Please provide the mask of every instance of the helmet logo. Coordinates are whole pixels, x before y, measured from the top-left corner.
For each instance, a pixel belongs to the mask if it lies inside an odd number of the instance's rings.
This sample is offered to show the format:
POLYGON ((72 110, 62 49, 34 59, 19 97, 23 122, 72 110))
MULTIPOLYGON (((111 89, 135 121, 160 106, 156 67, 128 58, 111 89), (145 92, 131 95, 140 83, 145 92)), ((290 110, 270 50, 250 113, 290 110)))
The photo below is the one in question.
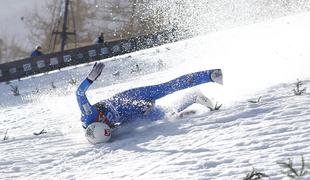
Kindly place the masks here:
POLYGON ((90 137, 94 139, 95 138, 94 133, 94 127, 92 126, 86 129, 86 136, 90 137))
POLYGON ((111 133, 110 129, 105 129, 104 132, 105 137, 106 136, 110 136, 111 134, 111 133))
POLYGON ((87 103, 82 105, 83 109, 84 110, 86 115, 88 115, 92 114, 92 111, 90 105, 87 103))

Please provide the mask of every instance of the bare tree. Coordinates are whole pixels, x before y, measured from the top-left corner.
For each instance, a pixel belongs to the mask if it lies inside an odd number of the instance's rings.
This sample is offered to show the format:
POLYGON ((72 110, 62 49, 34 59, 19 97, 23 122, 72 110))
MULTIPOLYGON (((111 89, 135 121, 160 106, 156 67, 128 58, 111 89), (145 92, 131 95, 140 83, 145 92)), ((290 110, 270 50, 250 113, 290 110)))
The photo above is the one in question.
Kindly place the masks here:
MULTIPOLYGON (((100 32, 104 32, 105 38, 107 40, 130 37, 144 34, 148 34, 160 31, 166 27, 167 12, 166 14, 167 7, 163 8, 153 0, 130 0, 126 1, 122 0, 108 0, 104 1, 92 0, 77 0, 73 1, 71 0, 70 3, 74 13, 75 23, 71 21, 69 23, 68 31, 72 30, 74 25, 76 26, 78 46, 82 46, 90 44, 100 32)), ((38 11, 30 12, 28 17, 24 17, 24 21, 30 32, 29 38, 33 45, 37 45, 40 44, 43 48, 47 48, 52 39, 52 31, 60 31, 60 19, 58 18, 61 13, 61 0, 48 0, 43 8, 48 12, 41 13, 38 11)), ((67 48, 73 48, 72 44, 67 48)))
POLYGON ((94 2, 93 7, 97 7, 92 11, 93 15, 89 18, 91 23, 92 29, 94 35, 98 34, 98 32, 104 32, 105 38, 110 40, 118 38, 127 37, 131 34, 127 31, 127 27, 134 25, 133 20, 133 12, 134 14, 136 4, 134 3, 138 0, 131 0, 127 1, 119 0, 108 0, 106 1, 100 1, 100 3, 97 1, 94 2))
POLYGON ((29 56, 29 53, 27 52, 21 47, 20 46, 15 39, 15 38, 10 39, 10 40, 7 38, 2 38, 4 39, 0 39, 0 63, 4 63, 13 61, 17 59, 23 58, 29 56))
MULTIPOLYGON (((33 12, 29 12, 30 15, 24 20, 25 24, 30 31, 29 40, 34 44, 40 44, 44 48, 49 47, 52 40, 52 32, 59 31, 62 27, 61 22, 62 14, 62 10, 63 0, 51 0, 46 2, 43 8, 47 11, 43 13, 36 10, 33 12)), ((70 0, 70 10, 69 15, 72 19, 69 19, 67 30, 72 32, 75 26, 77 36, 77 40, 78 46, 90 41, 89 37, 87 33, 88 29, 86 27, 86 21, 89 14, 90 4, 82 0, 70 0)), ((74 46, 72 42, 75 40, 69 38, 69 40, 67 44, 67 48, 73 48, 74 46)))
POLYGON ((165 24, 165 12, 166 7, 162 7, 153 0, 130 0, 126 1, 120 0, 109 0, 105 1, 95 1, 93 7, 97 7, 95 11, 93 11, 93 16, 89 19, 94 22, 93 25, 94 29, 98 32, 103 30, 106 39, 115 39, 120 38, 133 37, 138 35, 154 33, 162 30, 165 24))

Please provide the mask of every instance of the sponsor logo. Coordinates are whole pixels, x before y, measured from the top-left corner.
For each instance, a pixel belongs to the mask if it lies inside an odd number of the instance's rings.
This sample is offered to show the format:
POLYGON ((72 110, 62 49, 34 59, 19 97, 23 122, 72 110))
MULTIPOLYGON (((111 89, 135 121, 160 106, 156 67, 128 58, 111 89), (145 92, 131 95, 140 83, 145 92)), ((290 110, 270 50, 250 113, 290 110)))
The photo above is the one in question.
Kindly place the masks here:
POLYGON ((40 68, 44 68, 45 66, 45 64, 44 60, 39 60, 41 61, 37 61, 37 67, 40 68))
POLYGON ((71 55, 65 55, 63 56, 64 62, 66 62, 67 63, 72 61, 72 59, 71 55))
POLYGON ((86 115, 88 115, 92 114, 92 112, 89 104, 87 103, 85 104, 82 105, 82 106, 84 110, 86 115))
POLYGON ((56 57, 52 57, 54 58, 50 58, 50 65, 56 65, 60 62, 58 62, 58 58, 56 57))
POLYGON ((111 134, 111 130, 109 129, 105 129, 104 132, 105 137, 106 136, 110 136, 111 134))
POLYGON ((86 136, 91 138, 95 139, 94 132, 94 127, 88 127, 86 130, 86 136))
POLYGON ((17 72, 17 69, 14 67, 9 69, 10 74, 13 74, 17 72))
POLYGON ((113 119, 113 114, 111 112, 107 112, 106 117, 111 121, 113 121, 114 117, 113 119))
POLYGON ((25 72, 27 71, 31 71, 32 67, 31 69, 31 63, 26 63, 28 64, 23 64, 23 68, 25 72))
POLYGON ((109 53, 109 52, 108 48, 101 48, 101 55, 108 55, 109 53))
POLYGON ((88 53, 89 57, 95 57, 97 54, 96 50, 89 50, 88 53))

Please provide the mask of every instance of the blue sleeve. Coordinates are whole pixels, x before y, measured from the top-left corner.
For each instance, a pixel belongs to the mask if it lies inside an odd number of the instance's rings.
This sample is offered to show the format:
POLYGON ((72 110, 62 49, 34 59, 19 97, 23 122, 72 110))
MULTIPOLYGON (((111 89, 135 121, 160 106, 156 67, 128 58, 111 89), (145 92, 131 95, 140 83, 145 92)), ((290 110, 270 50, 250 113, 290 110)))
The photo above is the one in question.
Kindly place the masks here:
POLYGON ((36 57, 37 56, 36 51, 34 51, 31 53, 31 57, 36 57))
POLYGON ((80 84, 76 92, 77 101, 81 112, 81 120, 84 128, 85 128, 90 124, 96 121, 97 115, 98 113, 95 107, 90 104, 85 94, 87 90, 92 83, 90 80, 86 79, 80 84))

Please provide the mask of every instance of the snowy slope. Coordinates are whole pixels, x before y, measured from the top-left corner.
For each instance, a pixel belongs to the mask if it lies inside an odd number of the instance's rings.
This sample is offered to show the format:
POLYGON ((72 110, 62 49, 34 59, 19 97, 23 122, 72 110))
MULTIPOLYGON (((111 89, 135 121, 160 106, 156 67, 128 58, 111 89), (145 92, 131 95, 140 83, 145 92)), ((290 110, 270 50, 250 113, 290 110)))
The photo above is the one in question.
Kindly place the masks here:
MULTIPOLYGON (((270 176, 270 179, 284 179, 277 161, 286 161, 290 158, 299 163, 301 154, 310 164, 310 110, 309 93, 296 97, 292 91, 297 78, 304 80, 305 85, 309 90, 310 74, 310 53, 309 49, 310 35, 310 14, 306 13, 271 21, 210 34, 112 59, 104 60, 106 67, 102 75, 93 85, 88 92, 89 100, 94 103, 117 92, 133 87, 163 82, 188 72, 212 68, 222 68, 224 75, 224 86, 213 84, 202 85, 197 88, 213 100, 224 104, 222 110, 212 112, 198 105, 190 108, 198 109, 198 114, 181 118, 168 114, 166 118, 158 121, 139 121, 125 126, 113 132, 112 142, 93 146, 85 140, 79 119, 80 115, 74 93, 76 86, 68 83, 73 78, 80 82, 87 74, 91 68, 92 64, 65 69, 61 71, 13 82, 10 85, 19 86, 21 96, 12 96, 8 84, 0 84, 0 130, 1 140, 7 130, 8 141, 0 141, 0 179, 173 179, 242 179, 254 167, 270 176), (246 101, 258 98, 262 95, 262 101, 256 105, 246 101), (33 132, 39 132, 44 128, 47 133, 34 137, 33 132), (137 63, 142 71, 130 73, 137 63), (57 88, 51 88, 52 81, 57 88), (111 75, 118 72, 118 76, 111 75)), ((174 101, 180 101, 181 94, 189 90, 185 90, 159 100, 158 105, 173 108, 174 101)))

